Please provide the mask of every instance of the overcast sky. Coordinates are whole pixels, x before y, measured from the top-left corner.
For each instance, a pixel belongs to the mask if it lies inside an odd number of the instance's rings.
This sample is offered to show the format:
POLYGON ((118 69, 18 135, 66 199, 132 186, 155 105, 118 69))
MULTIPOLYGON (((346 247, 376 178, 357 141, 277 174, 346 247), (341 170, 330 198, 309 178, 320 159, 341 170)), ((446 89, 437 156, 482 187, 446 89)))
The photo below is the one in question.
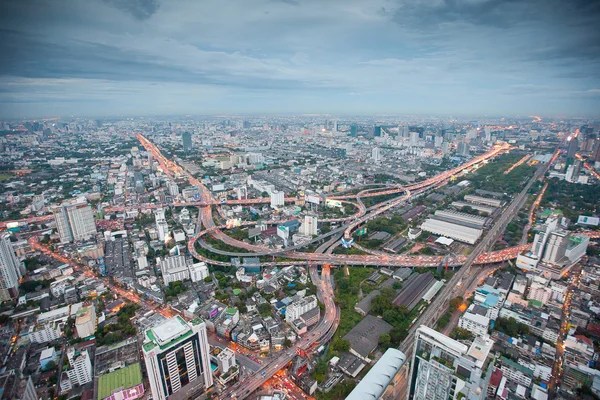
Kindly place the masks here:
POLYGON ((2 0, 0 19, 0 117, 79 115, 83 116, 242 113, 310 113, 359 114, 396 113, 483 115, 600 115, 600 1, 573 0, 91 0, 2 0))

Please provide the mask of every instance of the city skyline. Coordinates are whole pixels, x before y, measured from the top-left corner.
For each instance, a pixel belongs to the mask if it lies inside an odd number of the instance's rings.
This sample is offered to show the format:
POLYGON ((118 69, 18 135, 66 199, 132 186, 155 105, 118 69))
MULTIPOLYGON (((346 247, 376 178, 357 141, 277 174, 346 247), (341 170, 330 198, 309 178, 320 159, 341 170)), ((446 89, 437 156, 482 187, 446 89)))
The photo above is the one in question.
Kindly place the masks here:
POLYGON ((45 1, 28 2, 8 1, 2 14, 0 80, 0 118, 59 116, 164 115, 235 113, 242 114, 327 113, 337 114, 368 113, 462 115, 535 115, 597 116, 600 103, 600 32, 595 23, 600 18, 600 8, 595 2, 483 1, 406 2, 402 1, 299 1, 205 2, 126 1, 100 0, 88 2, 63 1, 61 6, 45 1))

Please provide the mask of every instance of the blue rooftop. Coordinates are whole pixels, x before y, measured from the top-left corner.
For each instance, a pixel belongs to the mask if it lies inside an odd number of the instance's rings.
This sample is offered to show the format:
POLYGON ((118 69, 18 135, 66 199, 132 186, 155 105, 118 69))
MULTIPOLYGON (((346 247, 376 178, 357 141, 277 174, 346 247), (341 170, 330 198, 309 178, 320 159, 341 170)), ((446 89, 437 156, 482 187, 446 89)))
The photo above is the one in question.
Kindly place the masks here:
POLYGON ((493 293, 489 293, 486 297, 484 304, 484 306, 489 307, 493 307, 497 305, 499 299, 498 295, 497 295, 493 293))

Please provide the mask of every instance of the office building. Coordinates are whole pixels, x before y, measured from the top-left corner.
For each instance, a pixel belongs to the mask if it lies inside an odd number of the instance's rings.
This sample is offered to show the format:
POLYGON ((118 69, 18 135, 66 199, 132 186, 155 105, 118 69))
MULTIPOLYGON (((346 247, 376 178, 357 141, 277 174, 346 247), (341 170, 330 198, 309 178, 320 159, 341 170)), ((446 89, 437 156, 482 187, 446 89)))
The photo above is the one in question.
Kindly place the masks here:
POLYGON ((53 210, 57 229, 62 243, 85 240, 89 239, 97 233, 93 212, 90 206, 84 202, 66 203, 58 207, 53 210))
POLYGON ((374 126, 372 130, 372 137, 381 137, 382 130, 381 126, 374 126))
POLYGON ((578 149, 578 141, 577 137, 571 137, 568 141, 567 159, 573 159, 578 149))
POLYGON ((79 310, 76 315, 75 325, 78 337, 81 338, 85 338, 94 335, 97 326, 97 322, 95 308, 92 304, 79 310))
POLYGON ((393 380, 400 370, 405 365, 406 357, 404 353, 394 348, 389 348, 365 376, 356 386, 345 400, 355 400, 378 399, 382 398, 386 392, 387 387, 393 384, 393 380))
POLYGON ((382 160, 381 156, 381 152, 380 148, 376 147, 375 146, 372 150, 372 155, 371 157, 374 162, 379 162, 382 160))
POLYGON ((157 258, 157 264, 160 268, 162 273, 163 280, 165 285, 167 285, 171 282, 180 281, 185 280, 190 278, 190 270, 185 256, 179 255, 175 255, 162 258, 161 257, 157 258))
POLYGON ((174 400, 194 398, 213 384, 210 362, 209 347, 205 322, 197 318, 188 323, 178 316, 168 320, 153 328, 146 331, 144 337, 143 354, 152 395, 154 400, 174 400))
POLYGON ((468 143, 463 142, 459 142, 457 148, 457 155, 464 157, 468 157, 470 153, 470 149, 468 143))
POLYGON ((89 354, 87 349, 80 351, 72 347, 67 350, 67 356, 71 369, 66 371, 73 386, 82 385, 92 381, 93 378, 92 373, 92 366, 89 354))
POLYGON ((482 370, 477 364, 478 360, 468 355, 470 349, 465 345, 442 334, 426 326, 420 326, 415 333, 415 340, 409 379, 410 384, 407 399, 412 400, 442 400, 462 398, 471 399, 484 399, 486 394, 483 389, 482 370))
POLYGON ((290 324, 297 319, 302 315, 309 311, 318 306, 316 297, 315 295, 311 295, 294 302, 287 306, 285 316, 286 322, 290 324))
POLYGON ((192 149, 192 138, 190 133, 188 132, 184 132, 182 135, 182 137, 184 152, 189 153, 192 149))
POLYGON ((412 131, 414 132, 410 132, 410 144, 411 146, 415 146, 418 144, 419 138, 419 134, 420 133, 412 131))
POLYGON ((18 297, 19 291, 19 280, 23 277, 22 264, 17 257, 14 249, 11 243, 9 233, 3 232, 0 237, 0 301, 6 301, 18 297))
POLYGON ((352 124, 350 127, 350 136, 353 137, 357 137, 358 128, 356 124, 352 124))

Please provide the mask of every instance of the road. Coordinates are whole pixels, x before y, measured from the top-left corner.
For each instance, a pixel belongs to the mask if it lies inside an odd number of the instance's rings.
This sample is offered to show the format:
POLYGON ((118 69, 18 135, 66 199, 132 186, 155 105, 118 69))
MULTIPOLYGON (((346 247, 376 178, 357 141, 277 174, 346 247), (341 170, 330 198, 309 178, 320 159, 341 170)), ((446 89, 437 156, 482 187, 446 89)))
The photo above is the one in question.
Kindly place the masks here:
POLYGON ((572 269, 572 279, 565 296, 565 300, 562 308, 561 323, 556 346, 556 351, 551 378, 548 384, 548 389, 551 394, 552 398, 556 392, 556 390, 559 385, 563 367, 564 344, 563 342, 568 330, 570 314, 570 307, 572 295, 578 286, 582 269, 579 265, 572 269))
MULTIPOLYGON (((522 190, 512 201, 480 242, 476 245, 471 254, 459 270, 442 289, 425 311, 421 314, 417 320, 409 330, 408 335, 398 348, 410 358, 412 354, 416 329, 422 325, 434 328, 437 321, 446 311, 448 302, 453 298, 460 296, 464 297, 467 288, 471 286, 472 281, 477 278, 477 274, 471 274, 471 267, 479 255, 496 242, 499 235, 503 232, 507 225, 517 213, 524 203, 527 197, 527 192, 534 182, 544 175, 551 163, 540 166, 522 190), (471 276, 466 283, 462 281, 469 273, 471 276)), ((399 393, 406 393, 407 387, 404 387, 399 393)))

